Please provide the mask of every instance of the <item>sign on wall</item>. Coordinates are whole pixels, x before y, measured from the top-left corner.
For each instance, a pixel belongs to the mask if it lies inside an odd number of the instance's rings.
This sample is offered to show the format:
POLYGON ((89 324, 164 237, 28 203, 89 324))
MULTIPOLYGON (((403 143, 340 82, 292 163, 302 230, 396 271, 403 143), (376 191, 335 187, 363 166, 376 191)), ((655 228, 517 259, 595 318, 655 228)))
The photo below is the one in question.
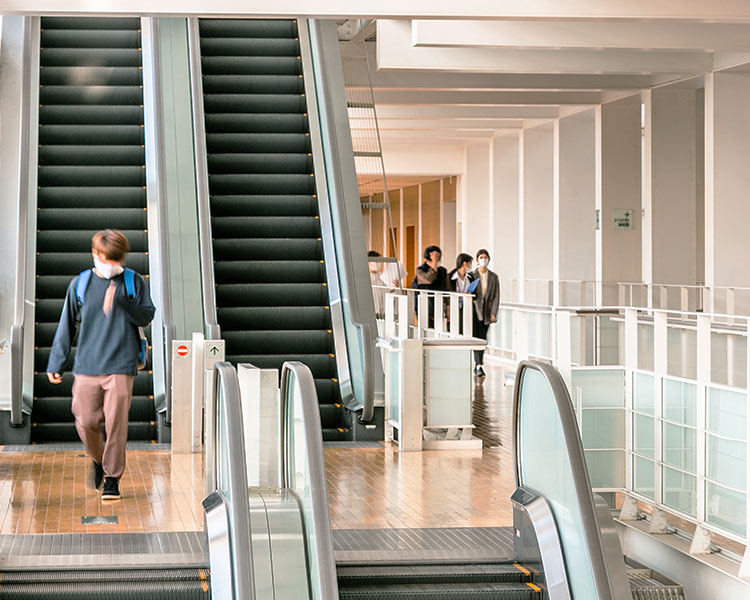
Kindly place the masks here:
POLYGON ((634 211, 632 209, 624 208, 616 208, 612 210, 612 219, 613 229, 618 230, 633 230, 633 215, 634 211))

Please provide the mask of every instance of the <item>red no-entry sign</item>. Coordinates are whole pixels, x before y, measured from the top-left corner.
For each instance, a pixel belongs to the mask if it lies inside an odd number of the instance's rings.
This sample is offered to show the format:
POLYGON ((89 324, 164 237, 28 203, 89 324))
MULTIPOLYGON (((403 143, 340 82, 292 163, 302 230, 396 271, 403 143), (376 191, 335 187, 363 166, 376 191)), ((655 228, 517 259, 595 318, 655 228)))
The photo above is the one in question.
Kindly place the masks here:
POLYGON ((188 346, 183 344, 178 346, 177 345, 176 351, 177 355, 182 356, 180 357, 185 356, 188 354, 189 350, 188 346))

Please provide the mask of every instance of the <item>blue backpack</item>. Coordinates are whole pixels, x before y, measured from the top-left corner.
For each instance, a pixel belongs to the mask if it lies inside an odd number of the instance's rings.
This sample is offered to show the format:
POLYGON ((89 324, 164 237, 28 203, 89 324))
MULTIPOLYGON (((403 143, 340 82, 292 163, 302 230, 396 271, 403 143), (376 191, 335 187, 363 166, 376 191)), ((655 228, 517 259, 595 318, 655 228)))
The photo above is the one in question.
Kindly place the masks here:
MULTIPOLYGON (((84 302, 84 296, 91 277, 92 269, 87 269, 79 274, 75 292, 78 303, 82 306, 84 302)), ((148 341, 142 328, 139 326, 138 331, 140 339, 140 348, 138 356, 137 369, 142 371, 146 367, 148 355, 148 341)), ((123 272, 126 294, 129 300, 135 300, 136 296, 135 287, 135 272, 129 268, 125 268, 123 272)))

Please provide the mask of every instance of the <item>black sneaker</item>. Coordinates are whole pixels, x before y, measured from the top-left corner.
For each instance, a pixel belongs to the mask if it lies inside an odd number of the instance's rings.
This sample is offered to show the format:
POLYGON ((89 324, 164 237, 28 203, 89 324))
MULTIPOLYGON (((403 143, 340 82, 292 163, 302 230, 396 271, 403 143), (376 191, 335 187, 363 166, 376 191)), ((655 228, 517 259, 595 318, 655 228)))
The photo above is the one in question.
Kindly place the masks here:
POLYGON ((104 480, 104 484, 101 498, 103 501, 120 499, 121 495, 119 490, 118 479, 111 477, 106 477, 104 480))
POLYGON ((476 370, 476 375, 479 377, 485 377, 486 375, 482 365, 477 365, 476 370))
POLYGON ((104 473, 103 469, 102 464, 92 461, 91 476, 91 482, 93 486, 97 490, 101 488, 104 478, 104 473))

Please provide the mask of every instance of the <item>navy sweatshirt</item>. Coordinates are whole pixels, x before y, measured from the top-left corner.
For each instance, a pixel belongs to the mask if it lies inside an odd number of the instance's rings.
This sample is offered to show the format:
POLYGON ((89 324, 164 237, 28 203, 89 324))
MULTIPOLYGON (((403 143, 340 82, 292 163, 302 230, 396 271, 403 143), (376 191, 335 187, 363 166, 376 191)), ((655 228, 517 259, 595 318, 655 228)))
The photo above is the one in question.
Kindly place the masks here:
POLYGON ((93 272, 84 295, 84 304, 80 306, 76 297, 77 276, 72 280, 68 287, 60 321, 54 339, 47 367, 47 373, 61 373, 68 359, 75 334, 78 326, 78 338, 73 373, 84 375, 135 374, 137 370, 137 360, 140 347, 138 328, 146 326, 151 322, 156 310, 151 300, 146 282, 139 274, 135 276, 135 287, 136 297, 133 301, 127 298, 123 274, 117 275, 110 280, 100 277, 93 272), (116 286, 113 305, 109 315, 105 315, 103 308, 104 297, 111 280, 116 286))

